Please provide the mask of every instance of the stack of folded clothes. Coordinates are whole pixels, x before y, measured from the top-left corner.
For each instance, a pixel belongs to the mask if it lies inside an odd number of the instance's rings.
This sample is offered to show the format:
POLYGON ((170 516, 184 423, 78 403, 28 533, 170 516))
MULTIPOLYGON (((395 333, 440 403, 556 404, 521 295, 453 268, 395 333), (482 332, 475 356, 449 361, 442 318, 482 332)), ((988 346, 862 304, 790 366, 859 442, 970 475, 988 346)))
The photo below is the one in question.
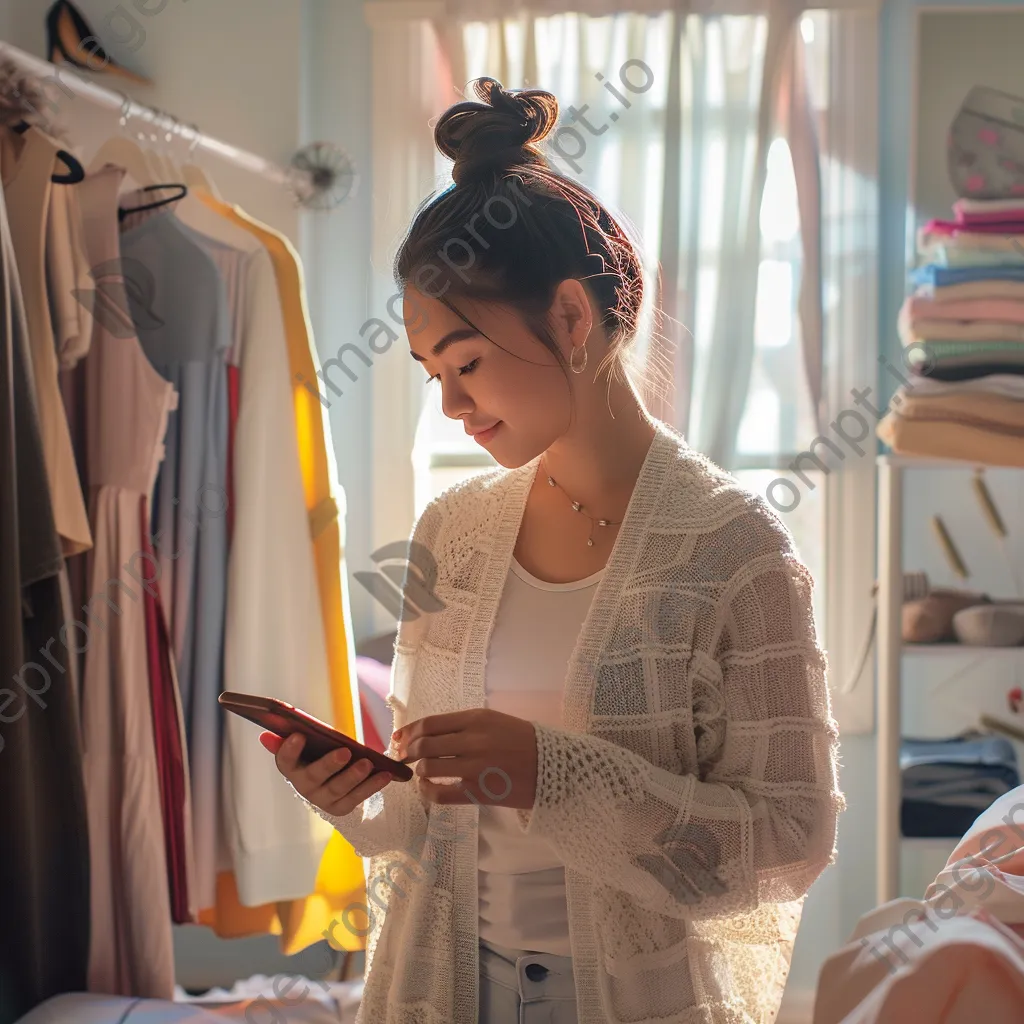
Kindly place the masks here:
POLYGON ((938 740, 902 739, 900 757, 902 789, 901 830, 904 836, 927 837, 959 837, 994 800, 1020 784, 1016 755, 1013 745, 1004 737, 969 734, 938 740))
POLYGON ((877 427, 878 436, 895 451, 928 456, 972 460, 994 465, 1024 466, 1024 199, 998 200, 959 199, 954 205, 954 221, 931 221, 918 233, 917 246, 923 262, 910 276, 915 289, 901 307, 898 328, 911 378, 894 394, 887 413, 877 427))

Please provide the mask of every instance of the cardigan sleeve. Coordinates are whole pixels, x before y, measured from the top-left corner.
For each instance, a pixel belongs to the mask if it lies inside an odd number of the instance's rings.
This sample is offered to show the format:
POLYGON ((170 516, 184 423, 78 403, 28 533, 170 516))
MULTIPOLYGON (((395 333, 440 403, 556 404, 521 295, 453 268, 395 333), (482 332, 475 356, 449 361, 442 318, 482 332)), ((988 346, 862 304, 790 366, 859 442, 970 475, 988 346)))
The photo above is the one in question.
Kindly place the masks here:
POLYGON ((699 919, 750 912, 763 903, 799 899, 834 857, 838 813, 846 805, 837 784, 838 732, 831 714, 824 654, 816 642, 811 601, 813 583, 808 570, 791 554, 776 552, 747 561, 729 581, 715 617, 713 657, 690 657, 690 692, 694 694, 694 739, 699 771, 684 775, 674 773, 607 739, 537 724, 538 778, 534 809, 517 811, 520 829, 551 842, 567 866, 604 885, 617 887, 651 911, 681 919, 699 919))
MULTIPOLYGON (((307 806, 331 824, 349 842, 360 857, 371 857, 392 853, 405 853, 414 858, 418 856, 427 832, 427 810, 413 782, 393 781, 344 816, 330 815, 295 792, 307 806)), ((417 648, 429 622, 429 611, 412 618, 399 619, 387 704, 394 714, 394 728, 398 729, 407 723, 409 701, 415 668, 417 648)), ((425 508, 414 527, 403 576, 402 591, 413 603, 425 584, 429 593, 433 581, 412 568, 423 569, 422 560, 413 554, 417 551, 431 552, 435 549, 446 507, 436 499, 425 508)), ((389 738, 387 755, 397 759, 397 745, 389 738)))

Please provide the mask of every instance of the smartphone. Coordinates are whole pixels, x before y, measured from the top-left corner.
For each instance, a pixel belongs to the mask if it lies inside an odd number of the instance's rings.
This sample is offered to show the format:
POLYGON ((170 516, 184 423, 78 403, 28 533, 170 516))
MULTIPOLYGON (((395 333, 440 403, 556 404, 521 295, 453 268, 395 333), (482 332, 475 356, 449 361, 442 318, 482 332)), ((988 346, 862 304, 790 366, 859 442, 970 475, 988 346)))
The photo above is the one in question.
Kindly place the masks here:
POLYGON ((226 709, 283 738, 295 732, 301 733, 306 739, 299 762, 307 764, 343 746, 353 752, 349 765, 365 757, 373 765, 369 778, 382 771, 388 771, 394 780, 409 781, 414 773, 409 766, 372 749, 341 733, 322 721, 283 701, 269 697, 227 691, 220 694, 218 701, 226 709))

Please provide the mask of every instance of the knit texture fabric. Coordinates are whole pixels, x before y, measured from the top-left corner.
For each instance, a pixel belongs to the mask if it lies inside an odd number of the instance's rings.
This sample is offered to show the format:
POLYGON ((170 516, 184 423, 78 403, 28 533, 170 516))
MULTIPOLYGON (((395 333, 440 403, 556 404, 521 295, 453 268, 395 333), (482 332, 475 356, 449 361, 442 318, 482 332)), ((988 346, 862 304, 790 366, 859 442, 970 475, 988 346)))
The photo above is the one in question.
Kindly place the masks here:
MULTIPOLYGON (((535 806, 516 813, 524 832, 546 838, 564 861, 579 1024, 770 1024, 778 1012, 806 890, 835 856, 837 818, 845 803, 838 786, 838 734, 826 681, 826 658, 816 639, 810 574, 795 553, 792 535, 767 503, 691 448, 672 427, 655 420, 656 432, 568 667, 561 729, 536 723, 538 774, 535 806)), ((324 816, 370 861, 366 983, 356 1024, 473 1024, 478 1018, 477 808, 473 805, 429 805, 411 783, 392 783, 345 817, 324 816)), ((421 513, 412 534, 437 560, 436 581, 426 581, 445 608, 399 623, 388 703, 398 726, 432 714, 483 707, 486 650, 539 456, 523 467, 490 471, 447 489, 421 513)), ((409 572, 405 586, 422 586, 418 572, 409 572)))

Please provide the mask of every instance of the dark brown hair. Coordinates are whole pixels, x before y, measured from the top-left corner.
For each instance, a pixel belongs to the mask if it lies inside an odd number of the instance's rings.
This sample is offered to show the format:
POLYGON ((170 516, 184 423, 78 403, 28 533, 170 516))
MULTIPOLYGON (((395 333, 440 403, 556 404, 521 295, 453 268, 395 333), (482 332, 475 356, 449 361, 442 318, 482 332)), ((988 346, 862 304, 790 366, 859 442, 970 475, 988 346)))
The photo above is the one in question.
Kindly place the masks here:
POLYGON ((439 118, 434 130, 435 145, 454 162, 451 186, 422 203, 394 260, 394 277, 400 291, 410 284, 423 294, 439 300, 474 328, 479 329, 448 300, 452 297, 501 302, 515 308, 538 339, 554 354, 564 373, 567 367, 546 318, 558 284, 571 277, 585 282, 609 345, 597 370, 620 371, 623 355, 635 335, 644 292, 642 264, 637 248, 616 219, 589 190, 552 169, 538 145, 556 126, 559 109, 555 95, 540 89, 507 91, 493 78, 483 77, 471 83, 481 102, 467 100, 451 106, 439 118))

